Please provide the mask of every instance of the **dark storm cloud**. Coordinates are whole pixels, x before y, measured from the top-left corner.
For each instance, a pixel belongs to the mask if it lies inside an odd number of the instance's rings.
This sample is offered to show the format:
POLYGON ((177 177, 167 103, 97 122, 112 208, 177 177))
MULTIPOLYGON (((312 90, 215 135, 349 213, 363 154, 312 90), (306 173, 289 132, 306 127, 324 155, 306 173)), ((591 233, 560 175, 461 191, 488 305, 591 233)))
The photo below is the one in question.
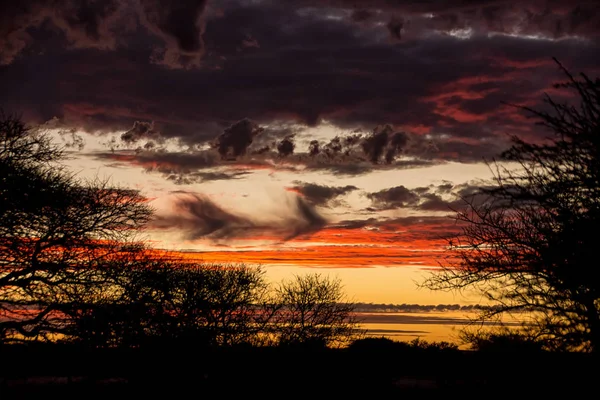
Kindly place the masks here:
POLYGON ((392 38, 392 39, 401 40, 402 38, 402 34, 404 26, 404 20, 401 18, 396 17, 392 17, 392 19, 388 22, 387 27, 392 38))
POLYGON ((377 163, 383 158, 388 165, 395 159, 396 155, 402 151, 409 140, 407 134, 403 132, 394 132, 393 126, 386 125, 381 127, 377 127, 369 137, 365 138, 362 144, 363 149, 371 162, 377 163))
POLYGON ((372 201, 373 207, 369 210, 374 211, 401 208, 411 208, 424 211, 445 212, 456 212, 464 209, 471 205, 476 206, 481 205, 490 199, 489 195, 484 191, 496 188, 493 183, 482 181, 473 181, 455 185, 448 182, 437 185, 433 185, 411 189, 401 186, 394 187, 371 193, 367 193, 366 197, 372 201))
POLYGON ((290 155, 294 153, 295 148, 294 135, 290 135, 281 140, 277 145, 277 150, 279 155, 283 157, 289 156, 290 155))
POLYGON ((30 45, 34 39, 27 29, 40 27, 43 23, 47 22, 57 28, 64 34, 69 46, 76 48, 114 49, 116 44, 116 38, 113 31, 126 3, 116 0, 24 0, 20 1, 5 1, 0 4, 0 64, 10 64, 20 52, 30 45))
MULTIPOLYGON (((475 2, 465 2, 461 0, 435 1, 341 0, 337 1, 317 0, 298 0, 285 2, 283 7, 279 1, 250 2, 241 0, 210 3, 206 0, 184 0, 175 2, 164 0, 125 0, 121 1, 103 0, 25 0, 18 2, 3 2, 1 8, 3 34, 2 38, 3 62, 11 62, 16 55, 32 43, 27 29, 39 27, 46 20, 61 31, 72 44, 79 47, 114 48, 116 38, 112 31, 117 17, 124 8, 128 14, 126 27, 129 31, 138 19, 159 44, 154 51, 153 60, 169 67, 197 67, 206 51, 204 36, 208 10, 212 19, 225 19, 237 10, 260 9, 264 16, 279 17, 280 10, 285 7, 289 16, 295 15, 347 16, 348 21, 361 24, 368 22, 379 23, 396 39, 416 37, 436 32, 444 33, 470 29, 477 33, 494 33, 544 35, 554 38, 577 35, 586 37, 599 35, 600 18, 596 1, 539 0, 507 1, 486 0, 475 2), (313 7, 322 11, 307 12, 313 7)), ((238 26, 230 26, 231 32, 220 41, 218 47, 229 46, 237 50, 241 47, 257 48, 262 41, 250 32, 251 24, 237 17, 238 26)))
POLYGON ((123 165, 137 165, 149 171, 157 169, 161 172, 165 173, 182 172, 215 167, 219 165, 218 153, 211 151, 169 152, 163 151, 114 151, 112 152, 103 152, 91 153, 90 156, 99 160, 104 160, 123 165))
POLYGON ((202 238, 219 239, 251 237, 259 235, 273 236, 281 240, 290 240, 298 236, 309 235, 323 228, 327 222, 314 209, 299 197, 295 198, 289 206, 282 220, 270 223, 258 222, 250 217, 236 214, 226 210, 207 197, 197 193, 177 192, 173 203, 174 213, 157 215, 150 225, 150 229, 173 229, 181 231, 186 240, 194 240, 202 238))
POLYGON ((173 68, 199 66, 204 50, 202 35, 204 28, 203 16, 206 6, 207 0, 181 0, 176 2, 163 0, 79 0, 25 0, 18 2, 3 2, 0 6, 1 16, 0 34, 1 64, 11 63, 17 55, 27 47, 33 39, 27 29, 37 28, 46 21, 62 32, 71 46, 81 48, 115 49, 119 34, 135 28, 135 21, 138 17, 145 28, 162 42, 153 52, 151 61, 173 68))
POLYGON ((120 138, 124 143, 130 144, 138 142, 139 140, 148 139, 156 139, 158 136, 158 132, 154 130, 154 126, 153 122, 135 121, 132 128, 121 135, 120 138))
POLYGON ((352 12, 350 17, 352 21, 361 23, 364 22, 368 21, 374 17, 375 15, 372 11, 365 9, 356 9, 352 12))
POLYGON ((422 136, 398 131, 389 124, 376 126, 370 134, 352 133, 335 137, 326 142, 321 142, 314 140, 310 142, 307 150, 308 156, 317 161, 326 161, 325 165, 336 163, 340 164, 355 165, 362 162, 367 162, 374 165, 381 164, 392 164, 400 156, 436 158, 440 150, 433 143, 422 136))
POLYGON ((181 173, 171 173, 163 174, 166 179, 178 185, 188 185, 198 183, 213 181, 234 180, 243 178, 251 174, 246 171, 222 172, 213 172, 195 171, 197 172, 181 173))
POLYGON ((391 13, 396 17, 387 26, 393 36, 400 38, 400 31, 407 31, 410 35, 423 34, 433 30, 446 32, 458 29, 471 29, 481 32, 489 32, 513 34, 517 33, 533 35, 541 34, 556 38, 572 35, 590 36, 600 34, 600 14, 595 0, 572 1, 562 0, 525 0, 521 1, 495 0, 466 1, 462 0, 427 1, 405 0, 295 0, 294 3, 305 6, 320 7, 328 9, 342 9, 350 11, 350 20, 356 20, 354 13, 380 12, 383 17, 391 13))
POLYGON ((240 156, 244 155, 256 136, 260 134, 264 129, 254 122, 248 119, 244 119, 237 122, 224 130, 224 131, 216 140, 215 147, 223 159, 235 159, 240 156))
POLYGON ((203 16, 206 6, 207 0, 180 0, 176 1, 164 0, 140 0, 141 7, 142 23, 152 32, 164 41, 164 48, 157 51, 153 58, 154 61, 172 68, 200 67, 200 60, 205 51, 202 36, 205 26, 203 16))
POLYGON ((516 110, 501 106, 500 101, 539 106, 543 91, 561 76, 550 57, 555 56, 573 71, 592 70, 598 66, 597 9, 589 7, 594 3, 557 1, 544 9, 545 2, 492 2, 340 1, 331 2, 309 1, 216 2, 190 1, 178 2, 38 1, 3 5, 0 46, 6 65, 2 67, 0 103, 6 111, 21 113, 29 123, 42 123, 56 116, 64 127, 136 137, 131 130, 136 121, 153 121, 152 129, 165 139, 176 138, 191 146, 208 144, 245 117, 266 129, 262 135, 231 134, 218 140, 227 157, 258 152, 267 158, 279 154, 278 143, 287 162, 325 171, 356 174, 373 169, 433 163, 449 159, 469 163, 494 156, 506 146, 506 133, 530 134, 533 126, 516 110), (311 145, 285 140, 292 132, 261 142, 270 125, 313 126, 325 120, 350 132, 338 141, 322 140, 311 145), (401 39, 390 41, 387 25, 394 17, 402 20, 401 39), (357 127, 370 133, 363 135, 364 142, 344 143, 357 127), (382 123, 394 127, 385 140, 371 132, 382 123), (546 34, 544 40, 495 33, 546 34), (542 16, 560 26, 552 31, 542 16), (521 32, 512 29, 519 20, 521 32))
MULTIPOLYGON (((478 145, 440 140, 437 144, 407 134, 408 140, 401 153, 397 148, 393 138, 402 137, 404 144, 405 133, 395 133, 388 145, 382 145, 385 150, 380 160, 373 160, 370 134, 364 137, 351 134, 348 142, 346 137, 337 137, 326 142, 311 141, 308 147, 295 152, 296 144, 288 137, 270 146, 249 146, 245 152, 236 156, 232 150, 218 154, 218 149, 169 151, 157 145, 163 139, 159 137, 157 142, 150 141, 134 150, 118 150, 118 144, 112 152, 90 154, 93 158, 117 161, 122 165, 141 166, 147 171, 161 173, 170 180, 180 183, 190 183, 213 179, 202 170, 218 168, 234 168, 239 167, 247 169, 246 174, 253 170, 274 169, 300 173, 304 171, 317 171, 343 177, 364 175, 375 170, 406 169, 426 167, 442 163, 449 159, 464 162, 482 161, 482 155, 497 156, 501 148, 488 143, 478 145), (390 153, 395 157, 401 155, 409 158, 393 159, 390 153), (351 147, 342 144, 352 142, 351 147)), ((248 144, 245 140, 251 136, 242 135, 242 144, 248 144)), ((241 178, 241 174, 232 174, 231 178, 241 178)), ((215 175, 228 179, 230 175, 215 175)))
POLYGON ((290 190, 300 193, 306 200, 312 204, 319 206, 323 206, 330 205, 335 199, 358 189, 357 187, 352 185, 340 186, 333 186, 321 185, 313 183, 300 182, 296 181, 296 186, 291 187, 290 190))
MULTIPOLYGON (((166 179, 176 184, 185 185, 210 181, 242 179, 252 174, 252 170, 243 170, 235 168, 237 164, 233 163, 223 163, 216 151, 210 150, 169 152, 149 148, 134 150, 117 150, 110 152, 103 152, 89 153, 89 157, 107 162, 112 167, 140 167, 146 172, 160 174, 166 179)), ((266 163, 260 164, 256 162, 252 166, 258 169, 268 167, 266 163)), ((242 164, 246 169, 253 167, 242 164)))
POLYGON ((372 201, 374 206, 379 209, 391 209, 411 206, 416 205, 419 199, 419 196, 409 189, 404 186, 397 186, 392 188, 386 189, 376 192, 367 194, 367 197, 372 201))
POLYGON ((211 180, 239 179, 249 174, 251 170, 267 168, 300 172, 304 170, 323 171, 339 176, 355 176, 365 174, 375 169, 394 168, 412 168, 432 165, 439 162, 418 137, 398 132, 388 125, 376 127, 372 133, 364 136, 357 133, 351 133, 345 136, 338 136, 321 144, 317 140, 310 141, 307 148, 296 151, 295 134, 289 134, 282 139, 260 147, 254 143, 254 138, 261 138, 266 131, 268 137, 262 144, 290 130, 274 128, 266 129, 245 118, 226 129, 212 141, 212 148, 202 150, 196 146, 183 146, 181 150, 168 150, 163 146, 164 138, 154 128, 154 124, 136 121, 131 129, 120 136, 120 141, 129 146, 124 151, 115 137, 107 143, 112 152, 90 153, 91 157, 112 161, 115 166, 128 165, 142 167, 148 172, 156 172, 162 174, 167 179, 179 184, 188 184, 211 180), (239 167, 246 169, 243 174, 238 171, 222 171, 223 168, 235 169, 239 167), (412 156, 410 159, 394 160, 400 154, 412 156), (431 160, 425 160, 416 156, 428 156, 431 160), (139 143, 134 152, 130 147, 139 143), (143 140, 148 140, 142 147, 143 140))

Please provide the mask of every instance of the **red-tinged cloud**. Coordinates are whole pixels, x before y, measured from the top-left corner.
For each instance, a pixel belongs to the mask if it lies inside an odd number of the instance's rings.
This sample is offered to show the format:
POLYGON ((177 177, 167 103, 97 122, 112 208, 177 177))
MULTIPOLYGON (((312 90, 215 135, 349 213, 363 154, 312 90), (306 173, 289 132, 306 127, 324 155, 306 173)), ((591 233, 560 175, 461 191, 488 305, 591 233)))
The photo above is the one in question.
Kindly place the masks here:
POLYGON ((293 247, 288 246, 279 248, 264 248, 253 250, 211 251, 198 253, 190 252, 180 254, 191 260, 200 260, 206 262, 237 262, 254 264, 281 265, 290 265, 325 268, 359 268, 379 266, 390 267, 416 265, 425 268, 437 267, 441 262, 447 262, 450 256, 447 251, 447 239, 458 232, 458 227, 448 219, 429 217, 379 221, 374 220, 350 221, 323 228, 309 237, 299 237, 292 240, 293 247))
POLYGON ((297 241, 335 245, 351 245, 359 247, 398 246, 415 251, 424 250, 440 251, 445 247, 447 239, 456 235, 460 229, 451 218, 429 217, 411 217, 387 220, 363 220, 347 221, 341 224, 334 224, 323 229, 306 239, 295 239, 297 241))
POLYGON ((200 253, 181 253, 190 259, 212 263, 222 263, 227 262, 268 265, 291 265, 304 267, 325 268, 355 268, 376 267, 380 266, 393 267, 416 265, 429 266, 437 266, 443 250, 404 249, 400 246, 396 248, 378 248, 338 246, 333 245, 296 249, 267 250, 251 251, 208 251, 200 253))

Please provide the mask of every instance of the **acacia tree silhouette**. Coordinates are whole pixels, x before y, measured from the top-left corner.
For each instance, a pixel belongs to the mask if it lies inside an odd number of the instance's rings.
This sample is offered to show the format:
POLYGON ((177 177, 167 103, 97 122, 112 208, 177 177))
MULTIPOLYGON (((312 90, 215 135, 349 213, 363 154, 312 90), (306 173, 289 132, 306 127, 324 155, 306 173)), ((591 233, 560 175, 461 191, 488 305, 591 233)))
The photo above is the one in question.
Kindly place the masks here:
POLYGON ((136 231, 151 217, 151 210, 137 191, 113 187, 106 181, 82 181, 67 173, 60 163, 65 157, 64 152, 52 144, 48 135, 29 128, 18 118, 0 113, 0 338, 5 341, 47 337, 64 332, 68 327, 69 310, 95 297, 95 301, 102 298, 103 284, 109 285, 107 271, 115 265, 124 266, 124 260, 133 261, 143 247, 134 241, 136 231))
POLYGON ((359 323, 354 313, 354 305, 347 300, 340 280, 331 278, 317 274, 309 274, 302 276, 295 276, 292 280, 282 282, 276 289, 276 298, 279 305, 278 310, 274 317, 276 335, 279 345, 299 345, 336 346, 348 344, 353 340, 360 337, 362 332, 358 329, 359 323))
POLYGON ((272 305, 268 300, 268 285, 260 268, 254 268, 243 265, 199 264, 174 259, 170 260, 155 258, 137 266, 116 271, 111 300, 104 302, 90 302, 89 307, 76 309, 73 315, 73 338, 93 347, 136 347, 148 345, 174 345, 191 348, 226 346, 245 344, 260 344, 261 335, 265 330, 273 311, 272 305))
POLYGON ((600 225, 600 79, 593 80, 584 74, 574 77, 556 60, 567 80, 554 86, 574 94, 580 104, 557 102, 547 95, 545 99, 549 112, 520 106, 553 134, 546 143, 531 143, 514 136, 512 147, 501 155, 501 160, 490 163, 494 176, 491 187, 481 188, 474 198, 466 199, 466 210, 457 212, 456 221, 463 225, 462 233, 450 241, 451 257, 442 267, 442 271, 433 273, 421 284, 428 288, 446 290, 474 288, 499 305, 486 313, 486 318, 513 311, 530 311, 534 324, 528 328, 550 348, 572 350, 600 351, 600 280, 597 272, 598 242, 595 232, 600 225), (516 168, 507 167, 502 161, 516 163, 516 168))
POLYGON ((69 333, 71 339, 95 348, 117 347, 134 348, 145 346, 168 346, 190 350, 243 345, 258 346, 283 345, 315 345, 321 346, 347 344, 359 336, 358 324, 353 314, 354 305, 346 302, 340 281, 322 277, 318 274, 298 277, 274 287, 265 280, 264 271, 260 268, 234 264, 197 264, 174 258, 170 260, 154 258, 136 266, 116 269, 114 276, 110 281, 111 290, 95 294, 89 301, 71 309, 69 313, 72 320, 69 333))

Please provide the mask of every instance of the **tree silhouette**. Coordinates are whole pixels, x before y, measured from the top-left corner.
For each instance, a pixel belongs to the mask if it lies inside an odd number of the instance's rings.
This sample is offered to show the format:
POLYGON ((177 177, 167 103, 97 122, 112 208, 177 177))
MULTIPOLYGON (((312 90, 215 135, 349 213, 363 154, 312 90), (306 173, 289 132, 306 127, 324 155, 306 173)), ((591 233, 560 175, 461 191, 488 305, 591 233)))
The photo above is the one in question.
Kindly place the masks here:
POLYGON ((166 279, 160 279, 165 273, 158 272, 165 270, 165 260, 161 257, 141 250, 127 254, 121 254, 119 259, 112 262, 100 271, 94 271, 97 278, 93 284, 76 286, 80 291, 72 290, 69 299, 71 300, 70 307, 64 309, 66 329, 63 330, 63 340, 80 343, 92 348, 126 347, 139 347, 150 343, 155 338, 162 335, 166 340, 170 322, 169 315, 164 312, 160 299, 164 285, 159 284, 166 279))
POLYGON ((559 63, 568 80, 554 86, 574 94, 579 104, 561 103, 547 96, 545 100, 549 112, 520 106, 554 134, 544 143, 531 143, 514 136, 512 147, 501 155, 501 160, 491 163, 494 179, 490 186, 480 189, 476 196, 467 200, 466 209, 457 213, 456 219, 463 227, 462 233, 449 243, 454 259, 443 265, 442 273, 432 273, 423 286, 435 289, 452 289, 475 288, 499 306, 489 310, 484 317, 515 311, 531 312, 533 328, 550 348, 600 351, 600 281, 596 270, 598 242, 594 233, 600 225, 600 79, 593 80, 584 74, 575 78, 559 63))
POLYGON ((150 218, 151 210, 137 191, 112 187, 105 181, 82 182, 67 173, 60 163, 66 155, 53 144, 46 134, 29 128, 18 118, 0 113, 0 337, 6 340, 48 338, 65 331, 68 325, 68 311, 93 293, 102 291, 102 284, 107 276, 104 271, 121 264, 123 259, 140 251, 141 247, 133 242, 135 233, 150 218))
POLYGON ((209 264, 192 264, 180 262, 171 262, 151 271, 145 269, 134 275, 126 292, 129 303, 136 304, 143 302, 156 305, 158 310, 156 314, 161 317, 148 325, 157 330, 153 334, 160 338, 171 338, 178 341, 206 346, 227 346, 244 343, 255 343, 257 336, 268 320, 268 314, 263 313, 268 288, 262 269, 239 265, 209 264), (143 300, 155 296, 151 301, 143 300))
POLYGON ((93 291, 89 291, 88 300, 68 310, 71 330, 65 331, 69 338, 95 348, 104 347, 176 346, 191 349, 244 345, 259 346, 280 345, 316 345, 321 346, 345 344, 358 336, 358 324, 353 314, 353 305, 345 301, 340 281, 313 275, 298 277, 275 288, 265 281, 263 269, 243 265, 197 264, 175 259, 170 260, 155 257, 125 267, 112 269, 114 277, 105 280, 107 287, 98 284, 93 291))
POLYGON ((346 300, 340 280, 327 277, 317 274, 310 274, 303 276, 297 276, 293 279, 282 282, 276 290, 277 301, 280 308, 274 319, 276 323, 278 340, 281 345, 294 345, 298 344, 322 346, 334 346, 348 343, 359 336, 358 322, 354 314, 354 305, 346 300))
POLYGON ((269 295, 269 288, 261 269, 243 265, 201 264, 191 263, 176 259, 167 259, 155 257, 127 268, 115 269, 115 278, 110 280, 112 286, 108 298, 96 295, 87 303, 75 309, 71 316, 73 323, 72 338, 93 347, 137 347, 149 345, 174 345, 192 348, 226 346, 245 344, 258 345, 264 343, 267 327, 275 309, 269 295))

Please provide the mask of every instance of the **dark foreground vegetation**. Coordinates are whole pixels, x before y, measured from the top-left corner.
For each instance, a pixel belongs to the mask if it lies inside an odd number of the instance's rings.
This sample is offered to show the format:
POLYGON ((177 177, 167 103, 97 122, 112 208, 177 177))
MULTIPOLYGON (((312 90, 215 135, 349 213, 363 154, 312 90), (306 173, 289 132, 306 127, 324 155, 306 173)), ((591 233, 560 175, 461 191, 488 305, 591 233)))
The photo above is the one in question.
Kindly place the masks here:
POLYGON ((387 395, 402 395, 406 398, 443 395, 455 395, 470 398, 510 398, 524 395, 553 396, 559 393, 575 397, 596 390, 597 359, 592 354, 508 351, 461 351, 453 349, 429 349, 378 339, 364 339, 347 348, 341 349, 306 347, 225 347, 206 349, 177 345, 140 349, 83 349, 73 345, 59 345, 9 346, 2 349, 0 398, 46 398, 55 394, 61 398, 141 398, 145 397, 196 398, 228 398, 257 395, 263 398, 321 398, 325 397, 372 398, 387 395))

